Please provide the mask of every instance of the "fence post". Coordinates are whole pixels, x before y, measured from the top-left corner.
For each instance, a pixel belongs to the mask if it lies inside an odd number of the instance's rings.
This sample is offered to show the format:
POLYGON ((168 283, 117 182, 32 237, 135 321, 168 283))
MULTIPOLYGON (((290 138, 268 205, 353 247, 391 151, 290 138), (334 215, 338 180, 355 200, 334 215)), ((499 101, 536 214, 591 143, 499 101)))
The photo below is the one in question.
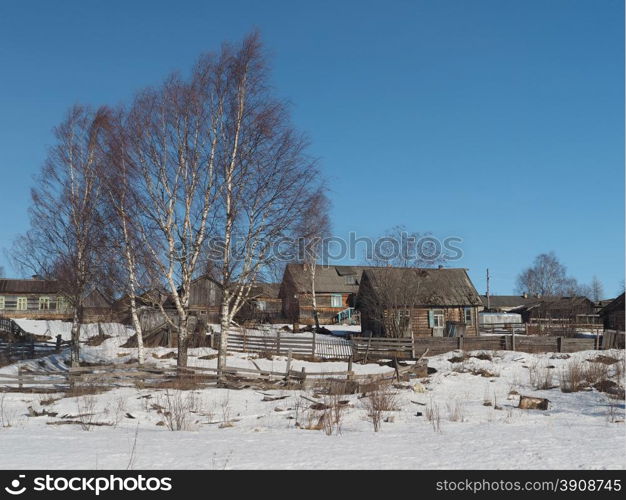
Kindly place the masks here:
POLYGON ((61 348, 62 337, 59 333, 56 337, 56 343, 55 350, 58 354, 60 352, 61 348))
POLYGON ((314 360, 316 356, 316 331, 317 330, 313 329, 312 344, 312 356, 314 360))
POLYGON ((367 361, 370 348, 372 339, 372 331, 369 331, 369 336, 368 343, 367 345, 363 363, 367 365, 367 361))
POLYGON ((18 387, 21 391, 22 387, 22 369, 21 364, 18 364, 18 387))
POLYGON ((289 381, 290 373, 292 358, 292 351, 290 348, 288 351, 288 355, 286 367, 286 382, 288 385, 289 381))
POLYGON ((595 350, 600 350, 600 338, 599 331, 600 330, 596 329, 595 344, 595 350))
POLYGON ((35 356, 35 343, 34 336, 31 340, 31 342, 29 348, 30 353, 30 357, 32 360, 35 356))
POLYGON ((561 336, 557 337, 557 349, 558 353, 561 353, 562 351, 562 343, 563 337, 559 337, 561 336))
POLYGON ((277 342, 276 347, 277 351, 276 354, 279 355, 281 354, 281 336, 280 329, 278 329, 276 334, 277 342))
POLYGON ((515 338, 515 328, 512 328, 511 340, 512 346, 512 351, 516 351, 515 338))
POLYGON ((458 339, 458 348, 459 350, 463 350, 464 346, 464 338, 463 336, 459 336, 458 339))

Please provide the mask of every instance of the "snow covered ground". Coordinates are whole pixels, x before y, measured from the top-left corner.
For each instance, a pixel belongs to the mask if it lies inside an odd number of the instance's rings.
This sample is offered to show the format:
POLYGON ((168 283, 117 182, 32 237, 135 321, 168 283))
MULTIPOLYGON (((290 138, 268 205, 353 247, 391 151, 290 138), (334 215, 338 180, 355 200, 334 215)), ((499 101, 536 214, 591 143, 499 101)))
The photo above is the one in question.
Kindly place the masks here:
MULTIPOLYGON (((467 356, 459 361, 459 351, 429 358, 430 376, 401 384, 406 388, 393 388, 396 410, 384 412, 380 432, 375 432, 364 398, 354 395, 340 396, 349 403, 342 413, 340 431, 328 435, 322 430, 304 430, 319 419, 319 412, 309 409, 310 400, 331 403, 330 397, 314 398, 312 392, 207 389, 188 391, 154 390, 120 387, 98 395, 67 398, 62 394, 0 393, 0 441, 5 451, 0 457, 0 468, 93 469, 120 468, 150 469, 169 468, 227 469, 250 468, 394 468, 425 469, 448 468, 471 469, 551 468, 610 469, 626 468, 626 442, 623 399, 614 400, 594 389, 570 393, 560 392, 559 377, 573 362, 585 366, 603 365, 612 377, 624 366, 624 351, 586 351, 570 355, 494 352, 491 360, 467 356), (170 431, 161 408, 188 407, 183 431, 170 431), (550 399, 548 411, 519 409, 516 393, 550 399), (554 388, 538 390, 531 383, 531 375, 550 372, 554 388), (75 415, 93 413, 77 419, 88 425, 48 425, 64 415, 75 415), (588 361, 600 355, 621 360, 617 363, 605 364, 588 361), (28 417, 29 405, 37 412, 48 411, 58 416, 28 417), (93 426, 89 422, 107 422, 111 426, 93 426), (283 395, 287 398, 266 401, 283 395)), ((135 350, 119 348, 133 331, 119 325, 105 325, 105 333, 114 335, 99 346, 83 346, 85 360, 122 363, 136 356, 135 350)), ((253 368, 252 360, 264 369, 284 370, 286 358, 263 359, 245 354, 232 354, 228 365, 253 368)), ((307 372, 346 370, 346 362, 316 363, 294 360, 292 369, 306 368, 307 372)), ((198 359, 216 352, 210 348, 190 349, 190 366, 215 366, 215 359, 198 359)), ((147 350, 151 363, 173 366, 175 359, 156 359, 174 349, 156 348, 147 350)), ((354 364, 356 373, 389 373, 387 366, 354 364)), ((50 369, 64 366, 63 356, 54 356, 44 359, 50 369)), ((1 368, 0 373, 15 373, 16 365, 1 368)), ((33 323, 24 328, 39 334, 33 328, 47 328, 33 323)), ((39 360, 30 360, 25 365, 40 366, 39 360)), ((55 332, 63 327, 52 325, 55 332)))

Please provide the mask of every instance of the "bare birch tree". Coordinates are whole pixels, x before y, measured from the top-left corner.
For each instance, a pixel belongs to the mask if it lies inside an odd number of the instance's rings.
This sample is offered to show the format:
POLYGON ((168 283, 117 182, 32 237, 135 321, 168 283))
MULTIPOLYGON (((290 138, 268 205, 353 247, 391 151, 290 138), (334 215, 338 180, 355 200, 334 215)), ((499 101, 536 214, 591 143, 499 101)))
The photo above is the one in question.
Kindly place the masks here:
POLYGON ((101 267, 98 258, 98 251, 103 239, 103 227, 98 208, 102 193, 100 180, 98 176, 103 125, 106 118, 104 110, 95 111, 81 106, 74 106, 60 125, 54 129, 56 143, 50 150, 32 193, 32 204, 30 210, 31 229, 16 241, 13 252, 14 260, 24 269, 28 269, 47 278, 58 280, 62 291, 73 309, 71 363, 76 366, 79 362, 79 345, 84 299, 97 282, 101 267))
POLYGON ((319 317, 317 304, 316 285, 317 268, 320 263, 324 249, 324 238, 330 236, 331 229, 329 213, 330 201, 321 188, 311 196, 308 208, 297 227, 298 245, 298 259, 302 262, 310 284, 311 293, 310 298, 316 330, 320 329, 319 317))
POLYGON ((139 242, 149 254, 157 272, 172 298, 178 317, 174 322, 163 310, 162 301, 158 304, 165 318, 178 334, 178 353, 177 364, 179 368, 187 366, 187 353, 189 341, 189 297, 191 281, 199 268, 199 257, 210 229, 211 219, 214 215, 218 187, 216 182, 215 162, 223 132, 223 80, 221 76, 224 60, 208 55, 190 83, 175 75, 170 77, 160 88, 143 92, 134 103, 128 119, 127 132, 129 139, 127 159, 137 171, 137 187, 133 200, 139 213, 134 225, 139 242))
POLYGON ((228 66, 228 82, 225 115, 226 148, 219 163, 221 214, 219 228, 219 273, 223 289, 221 309, 221 339, 218 358, 218 369, 225 368, 229 328, 235 316, 248 298, 252 286, 262 273, 276 258, 273 243, 288 235, 293 236, 296 226, 309 207, 319 175, 312 160, 305 153, 307 140, 296 132, 290 122, 286 105, 272 96, 269 89, 267 65, 258 34, 254 33, 245 39, 237 50, 227 49, 231 54, 228 66))

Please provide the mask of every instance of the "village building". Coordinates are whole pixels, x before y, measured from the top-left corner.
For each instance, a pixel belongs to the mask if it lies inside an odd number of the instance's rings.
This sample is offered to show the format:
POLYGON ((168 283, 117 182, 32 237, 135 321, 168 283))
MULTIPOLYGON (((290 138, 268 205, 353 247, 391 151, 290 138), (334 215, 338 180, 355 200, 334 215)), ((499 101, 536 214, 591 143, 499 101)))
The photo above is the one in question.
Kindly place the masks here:
POLYGON ((623 332, 626 331, 625 294, 623 293, 613 300, 602 309, 599 313, 599 315, 602 320, 605 329, 619 331, 623 332))
POLYGON ((63 320, 72 319, 72 310, 66 297, 62 294, 60 284, 56 281, 42 279, 34 275, 32 279, 0 279, 0 316, 16 319, 34 319, 51 320, 56 319, 63 320))
MULTIPOLYGON (((355 299, 358 292, 362 274, 365 269, 372 269, 372 266, 354 266, 322 265, 318 264, 315 269, 315 295, 318 317, 320 324, 330 324, 342 321, 349 322, 358 322, 358 314, 354 308, 355 299)), ((303 264, 291 263, 286 266, 280 288, 279 297, 282 301, 282 310, 284 318, 289 322, 308 325, 314 325, 313 304, 313 286, 311 275, 303 264)))
MULTIPOLYGON (((71 320, 73 316, 73 308, 69 300, 61 289, 61 284, 55 280, 47 280, 34 275, 31 279, 0 279, 0 316, 15 319, 60 320, 71 320)), ((110 321, 114 319, 111 300, 98 289, 94 289, 84 298, 83 313, 82 321, 87 322, 110 321)))
POLYGON ((250 293, 246 301, 236 316, 236 320, 243 323, 247 322, 262 323, 276 323, 284 321, 282 310, 282 301, 280 297, 280 283, 257 283, 251 287, 250 293))
POLYGON ((478 313, 482 306, 482 302, 465 269, 457 268, 423 269, 407 268, 374 268, 365 270, 359 287, 357 303, 361 316, 362 332, 367 335, 369 331, 374 336, 409 337, 479 335, 478 313))
POLYGON ((534 298, 523 305, 509 311, 521 314, 524 323, 576 323, 580 324, 599 323, 599 318, 595 311, 594 302, 583 296, 545 296, 534 298))

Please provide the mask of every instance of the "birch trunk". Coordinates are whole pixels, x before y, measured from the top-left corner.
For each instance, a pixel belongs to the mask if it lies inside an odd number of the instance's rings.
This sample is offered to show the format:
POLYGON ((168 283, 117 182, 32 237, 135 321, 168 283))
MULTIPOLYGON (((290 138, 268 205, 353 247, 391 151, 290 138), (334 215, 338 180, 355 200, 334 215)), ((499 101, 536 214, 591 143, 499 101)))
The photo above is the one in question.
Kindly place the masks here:
POLYGON ((80 305, 74 308, 73 318, 72 322, 71 333, 71 337, 72 343, 70 357, 70 363, 72 367, 78 367, 80 364, 80 346, 79 348, 80 330, 81 326, 80 322, 80 318, 81 314, 79 312, 80 305))
POLYGON ((222 372, 227 366, 228 333, 230 324, 230 312, 228 304, 229 296, 225 290, 224 292, 221 306, 220 331, 220 341, 218 353, 218 376, 221 381, 223 376, 222 372))

